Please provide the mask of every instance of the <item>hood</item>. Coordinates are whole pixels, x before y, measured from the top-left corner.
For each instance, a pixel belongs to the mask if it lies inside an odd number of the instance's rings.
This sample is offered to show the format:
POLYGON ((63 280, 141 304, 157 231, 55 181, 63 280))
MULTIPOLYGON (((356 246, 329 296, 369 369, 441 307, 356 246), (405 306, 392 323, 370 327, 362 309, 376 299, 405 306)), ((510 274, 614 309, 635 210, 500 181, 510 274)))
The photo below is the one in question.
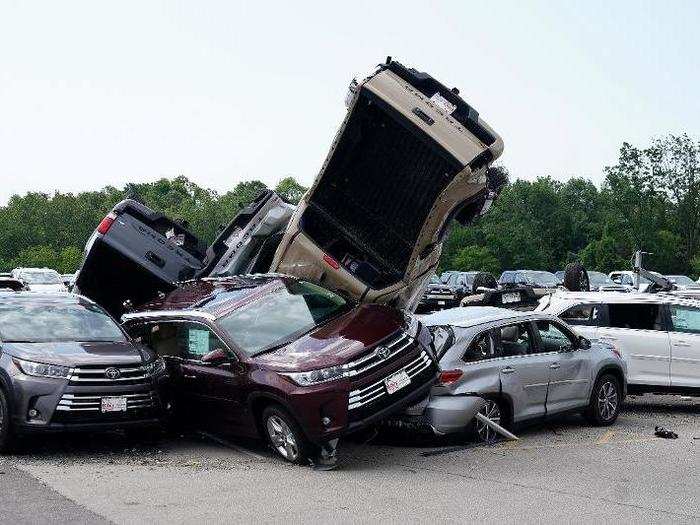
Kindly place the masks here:
POLYGON ((129 342, 53 342, 31 343, 18 343, 4 342, 2 346, 2 352, 17 358, 36 362, 73 367, 84 365, 94 365, 141 364, 144 360, 144 355, 141 350, 129 342))
POLYGON ((359 306, 347 313, 317 328, 281 349, 254 357, 257 363, 279 370, 290 371, 304 371, 344 364, 360 355, 367 349, 399 330, 404 324, 403 315, 397 310, 379 305, 369 304, 359 306))

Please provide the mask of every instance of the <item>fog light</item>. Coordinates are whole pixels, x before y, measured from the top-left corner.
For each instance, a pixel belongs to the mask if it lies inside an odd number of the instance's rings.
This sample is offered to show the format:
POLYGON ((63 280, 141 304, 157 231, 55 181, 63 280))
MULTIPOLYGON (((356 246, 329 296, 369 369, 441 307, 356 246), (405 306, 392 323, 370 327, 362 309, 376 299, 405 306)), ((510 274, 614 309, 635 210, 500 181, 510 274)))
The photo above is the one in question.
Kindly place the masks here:
POLYGON ((32 408, 28 410, 28 419, 31 420, 43 420, 41 413, 37 410, 32 408))
POLYGON ((38 416, 38 411, 34 409, 30 409, 28 413, 29 417, 33 418, 38 416))
POLYGON ((327 417, 323 417, 321 421, 324 426, 327 427, 331 424, 331 420, 330 418, 326 416, 327 417))

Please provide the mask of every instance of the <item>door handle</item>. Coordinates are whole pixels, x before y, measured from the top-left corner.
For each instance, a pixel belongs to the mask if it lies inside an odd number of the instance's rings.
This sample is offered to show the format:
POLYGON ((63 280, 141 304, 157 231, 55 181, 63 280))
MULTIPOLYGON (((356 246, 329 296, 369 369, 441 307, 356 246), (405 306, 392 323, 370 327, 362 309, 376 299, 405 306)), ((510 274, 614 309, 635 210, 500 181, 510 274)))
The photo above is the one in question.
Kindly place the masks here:
POLYGON ((197 376, 195 375, 183 374, 183 376, 182 376, 184 379, 193 380, 197 378, 197 376))
POLYGON ((506 374, 510 374, 515 372, 516 370, 513 368, 509 366, 501 369, 501 373, 506 374))
POLYGON ((550 365, 550 369, 558 369, 560 368, 560 364, 558 363, 553 363, 551 364, 550 365))
POLYGON ((606 336, 602 336, 598 338, 603 341, 618 341, 618 338, 606 336))
POLYGON ((691 345, 691 344, 684 341, 676 341, 674 344, 674 346, 681 347, 690 347, 691 345))

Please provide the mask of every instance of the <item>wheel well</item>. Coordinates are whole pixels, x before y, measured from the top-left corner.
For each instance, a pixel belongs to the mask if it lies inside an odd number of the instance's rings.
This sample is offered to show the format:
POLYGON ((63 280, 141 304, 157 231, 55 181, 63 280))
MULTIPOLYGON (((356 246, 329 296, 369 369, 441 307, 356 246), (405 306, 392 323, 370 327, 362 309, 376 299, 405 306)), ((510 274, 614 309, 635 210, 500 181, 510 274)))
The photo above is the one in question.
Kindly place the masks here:
POLYGON ((491 399, 497 402, 504 414, 505 422, 505 427, 511 426, 513 422, 513 407, 512 400, 509 396, 502 394, 496 394, 492 395, 488 395, 480 396, 487 399, 491 399))
POLYGON ((265 436, 262 425, 262 414, 266 407, 271 406, 269 405, 279 404, 275 399, 264 396, 261 396, 254 399, 251 404, 251 408, 255 423, 258 433, 261 437, 265 436))

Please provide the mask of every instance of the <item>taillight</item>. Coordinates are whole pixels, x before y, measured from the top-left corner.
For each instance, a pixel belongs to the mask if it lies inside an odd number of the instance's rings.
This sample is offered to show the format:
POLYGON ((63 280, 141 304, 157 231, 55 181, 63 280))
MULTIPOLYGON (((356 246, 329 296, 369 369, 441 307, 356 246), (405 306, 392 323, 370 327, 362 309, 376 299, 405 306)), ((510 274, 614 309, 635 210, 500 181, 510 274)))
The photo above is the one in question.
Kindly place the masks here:
POLYGON ((110 228, 115 220, 117 216, 114 212, 110 212, 107 216, 102 219, 97 228, 97 232, 104 235, 110 228))
POLYGON ((334 269, 336 269, 336 270, 340 268, 340 264, 332 257, 330 255, 324 254, 323 259, 326 263, 334 269))
POLYGON ((444 370, 440 372, 439 383, 444 385, 454 383, 462 377, 463 373, 460 369, 455 369, 453 370, 444 370))

